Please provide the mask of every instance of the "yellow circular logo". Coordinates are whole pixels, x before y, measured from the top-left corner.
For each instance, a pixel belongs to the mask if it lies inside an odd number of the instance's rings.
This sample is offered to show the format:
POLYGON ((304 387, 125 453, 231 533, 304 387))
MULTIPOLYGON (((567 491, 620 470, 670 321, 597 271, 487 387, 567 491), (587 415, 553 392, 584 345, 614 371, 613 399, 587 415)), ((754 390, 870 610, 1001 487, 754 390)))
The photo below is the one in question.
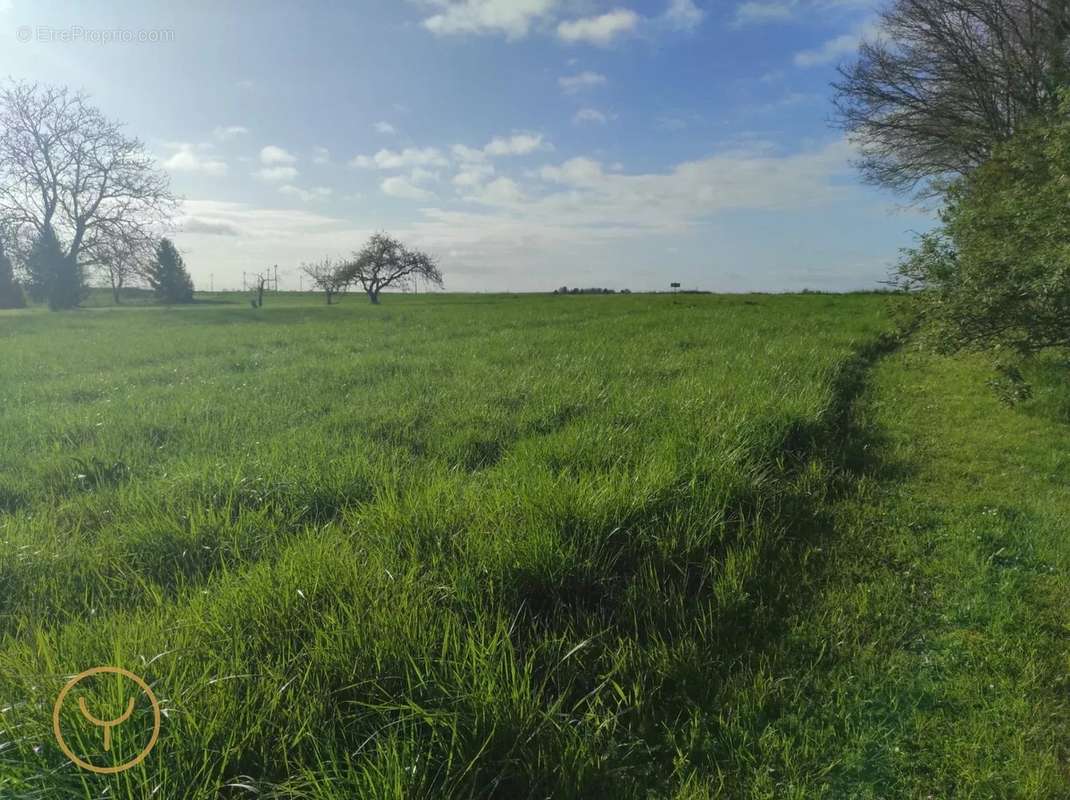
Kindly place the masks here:
MULTIPOLYGON (((114 774, 130 769, 145 759, 158 740, 161 722, 160 706, 152 690, 141 677, 125 669, 111 666, 100 666, 85 671, 73 677, 60 692, 53 708, 53 730, 61 750, 79 767, 99 774, 114 774), (64 738, 61 728, 61 710, 70 691, 84 679, 106 673, 116 674, 126 678, 136 684, 148 699, 153 712, 153 730, 148 744, 131 760, 115 766, 103 767, 92 764, 75 754, 64 738)), ((135 710, 135 697, 130 697, 123 712, 118 717, 108 720, 99 719, 88 708, 85 697, 79 697, 78 706, 82 716, 93 726, 103 728, 103 747, 106 752, 110 750, 112 729, 128 720, 135 710)))

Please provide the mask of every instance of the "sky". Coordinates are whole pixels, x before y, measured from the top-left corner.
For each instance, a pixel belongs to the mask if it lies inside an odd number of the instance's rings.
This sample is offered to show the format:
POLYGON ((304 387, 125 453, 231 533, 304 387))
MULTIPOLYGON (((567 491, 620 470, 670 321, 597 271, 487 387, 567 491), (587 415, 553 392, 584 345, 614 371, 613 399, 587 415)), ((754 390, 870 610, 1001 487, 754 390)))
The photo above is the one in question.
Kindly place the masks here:
POLYGON ((299 288, 300 264, 353 253, 375 231, 384 230, 438 257, 449 291, 545 291, 563 285, 662 290, 671 282, 715 292, 874 289, 931 218, 902 198, 860 182, 852 165, 855 151, 833 122, 830 83, 875 18, 875 0, 356 0, 352 2, 176 2, 54 3, 47 0, 0 0, 0 77, 79 88, 155 155, 183 203, 172 233, 199 288, 238 288, 243 275, 278 266, 282 288, 299 288))

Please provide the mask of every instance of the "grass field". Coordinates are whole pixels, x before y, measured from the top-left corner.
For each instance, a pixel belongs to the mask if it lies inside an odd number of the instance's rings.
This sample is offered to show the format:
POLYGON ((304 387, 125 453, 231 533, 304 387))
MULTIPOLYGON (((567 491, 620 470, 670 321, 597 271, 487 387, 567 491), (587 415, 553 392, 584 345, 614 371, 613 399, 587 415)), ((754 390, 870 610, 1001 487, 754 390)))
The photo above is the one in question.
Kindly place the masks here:
MULTIPOLYGON (((1055 360, 1035 367, 1036 399, 1006 410, 984 388, 984 363, 935 361, 892 338, 891 297, 872 295, 626 297, 390 296, 381 307, 287 295, 255 311, 237 295, 185 309, 140 308, 0 313, 0 798, 674 797, 1067 797, 1066 685, 1070 494, 1065 366, 1055 360), (159 744, 143 763, 116 776, 97 776, 70 765, 51 734, 51 705, 68 676, 100 663, 124 666, 147 679, 166 711, 159 744)), ((112 742, 113 756, 137 753, 150 723, 142 709, 112 742)), ((101 757, 99 733, 87 732, 80 751, 101 757)), ((122 710, 102 684, 99 706, 122 710)))

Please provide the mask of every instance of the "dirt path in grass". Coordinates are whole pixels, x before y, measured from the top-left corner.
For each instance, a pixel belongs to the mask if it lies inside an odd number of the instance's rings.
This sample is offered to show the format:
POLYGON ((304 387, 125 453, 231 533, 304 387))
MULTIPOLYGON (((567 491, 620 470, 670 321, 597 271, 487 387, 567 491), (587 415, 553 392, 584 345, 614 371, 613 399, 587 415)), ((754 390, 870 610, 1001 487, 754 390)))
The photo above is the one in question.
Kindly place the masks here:
POLYGON ((773 653, 735 686, 735 707, 744 710, 731 733, 750 727, 754 758, 730 793, 752 797, 909 798, 1070 798, 1070 426, 1003 406, 984 383, 990 373, 983 362, 931 357, 908 347, 878 361, 851 415, 863 438, 857 446, 864 462, 853 492, 835 507, 836 530, 823 549, 824 565, 807 590, 812 599, 789 621, 788 632, 773 653))

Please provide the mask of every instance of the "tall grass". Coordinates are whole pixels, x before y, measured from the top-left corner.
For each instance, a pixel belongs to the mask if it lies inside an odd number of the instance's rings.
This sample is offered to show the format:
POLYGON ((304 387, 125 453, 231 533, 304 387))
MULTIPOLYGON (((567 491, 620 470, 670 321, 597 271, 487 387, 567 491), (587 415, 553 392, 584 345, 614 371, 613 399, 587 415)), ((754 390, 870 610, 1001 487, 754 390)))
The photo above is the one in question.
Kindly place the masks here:
MULTIPOLYGON (((694 772, 717 773, 716 725, 731 713, 721 694, 735 667, 774 624, 802 538, 820 534, 816 513, 833 468, 814 447, 839 407, 846 369, 886 326, 880 297, 609 297, 533 298, 441 296, 322 308, 296 296, 260 310, 231 306, 0 316, 0 795, 7 797, 639 797, 701 794, 694 772), (141 765, 115 776, 94 776, 69 765, 50 735, 51 704, 67 676, 100 663, 126 667, 148 679, 166 709, 160 744, 141 765)), ((138 750, 145 719, 115 733, 117 754, 138 750)))

